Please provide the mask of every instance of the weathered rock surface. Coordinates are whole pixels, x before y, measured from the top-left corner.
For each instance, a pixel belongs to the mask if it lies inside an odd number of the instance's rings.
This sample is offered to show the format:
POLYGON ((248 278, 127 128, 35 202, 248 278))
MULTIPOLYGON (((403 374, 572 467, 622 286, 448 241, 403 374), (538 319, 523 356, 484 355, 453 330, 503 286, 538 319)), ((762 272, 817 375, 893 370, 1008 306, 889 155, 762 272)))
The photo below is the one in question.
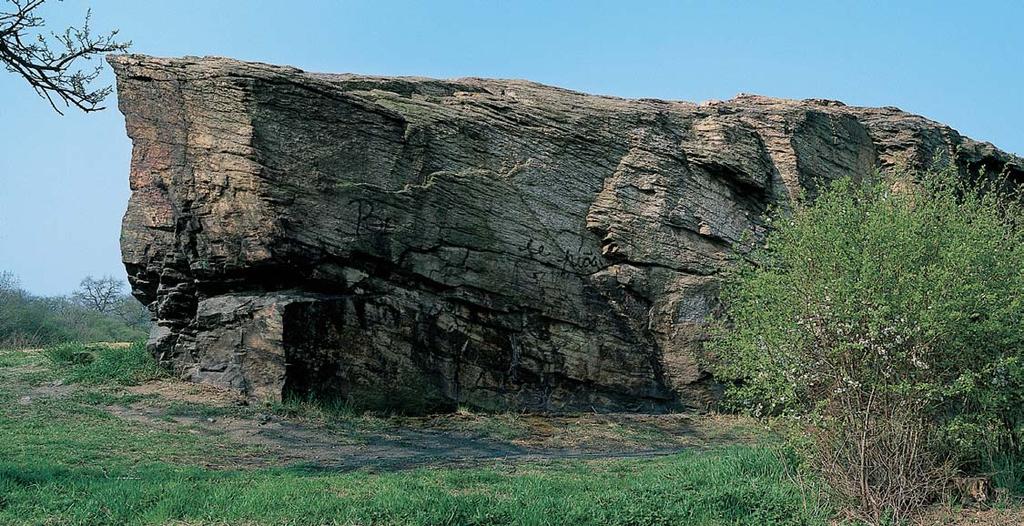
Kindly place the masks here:
POLYGON ((937 156, 951 158, 964 170, 983 170, 1024 178, 1022 161, 932 121, 891 108, 856 108, 825 100, 790 101, 754 96, 701 104, 593 96, 528 82, 475 79, 442 80, 313 74, 287 68, 215 58, 160 59, 141 56, 112 56, 121 105, 134 146, 131 173, 132 197, 124 220, 121 250, 135 293, 157 316, 149 348, 195 381, 233 387, 253 397, 276 399, 288 392, 338 395, 359 404, 429 410, 464 404, 481 408, 659 410, 704 404, 714 387, 699 361, 702 322, 715 305, 716 275, 733 252, 757 241, 766 206, 786 203, 803 188, 812 192, 821 181, 905 163, 921 167, 937 156))

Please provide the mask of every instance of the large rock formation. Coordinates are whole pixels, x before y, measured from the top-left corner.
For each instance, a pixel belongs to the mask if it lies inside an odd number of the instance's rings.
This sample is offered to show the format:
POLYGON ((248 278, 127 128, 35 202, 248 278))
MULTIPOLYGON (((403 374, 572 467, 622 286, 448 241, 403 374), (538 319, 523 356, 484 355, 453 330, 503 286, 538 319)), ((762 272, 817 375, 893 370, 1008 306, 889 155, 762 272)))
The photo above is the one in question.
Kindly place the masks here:
POLYGON ((337 395, 363 405, 429 410, 464 404, 483 408, 656 410, 705 404, 712 386, 699 358, 702 322, 715 305, 716 275, 734 252, 757 242, 765 209, 832 179, 904 163, 920 166, 937 157, 953 158, 964 171, 980 169, 1024 178, 1021 161, 937 123, 891 108, 856 108, 825 100, 792 101, 753 96, 700 104, 593 96, 522 81, 471 79, 443 80, 312 74, 295 69, 216 58, 159 59, 141 56, 111 57, 117 75, 120 105, 134 146, 131 174, 132 197, 124 221, 121 249, 135 294, 156 314, 150 349, 195 381, 233 387, 254 397, 276 399, 289 392, 337 395))

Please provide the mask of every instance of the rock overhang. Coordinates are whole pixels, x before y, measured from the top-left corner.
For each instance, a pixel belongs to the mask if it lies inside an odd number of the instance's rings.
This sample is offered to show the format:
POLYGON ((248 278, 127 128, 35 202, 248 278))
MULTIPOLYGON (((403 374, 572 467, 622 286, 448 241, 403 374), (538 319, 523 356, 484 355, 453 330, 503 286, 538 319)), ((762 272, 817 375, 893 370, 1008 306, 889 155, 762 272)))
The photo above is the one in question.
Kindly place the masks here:
POLYGON ((718 274, 736 252, 749 249, 763 233, 762 214, 825 181, 900 165, 923 167, 939 156, 963 168, 1024 178, 1020 160, 935 122, 891 108, 859 108, 821 100, 794 101, 751 96, 704 104, 598 97, 523 81, 310 74, 291 68, 215 58, 166 59, 129 55, 109 58, 118 78, 119 103, 132 141, 131 198, 123 223, 122 254, 135 294, 154 311, 156 322, 149 349, 193 380, 231 387, 254 397, 276 399, 291 393, 344 397, 356 404, 430 410, 466 405, 490 409, 659 411, 706 405, 717 391, 700 357, 704 320, 715 307, 718 274))

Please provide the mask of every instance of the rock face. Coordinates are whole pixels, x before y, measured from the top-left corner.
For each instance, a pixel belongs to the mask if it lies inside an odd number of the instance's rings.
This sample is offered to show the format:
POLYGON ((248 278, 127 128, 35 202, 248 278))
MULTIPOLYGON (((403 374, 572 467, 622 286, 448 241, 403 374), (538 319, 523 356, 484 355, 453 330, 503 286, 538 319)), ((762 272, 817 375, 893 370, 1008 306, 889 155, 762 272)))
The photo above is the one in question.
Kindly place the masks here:
POLYGON ((157 320, 149 349, 194 381, 230 386, 256 398, 277 399, 289 393, 344 397, 359 405, 436 411, 461 404, 489 409, 657 411, 705 404, 715 389, 699 358, 703 321, 715 305, 717 274, 735 250, 746 250, 762 236, 761 218, 769 205, 785 205, 803 188, 813 193, 819 182, 901 164, 926 165, 936 156, 953 159, 962 168, 1024 178, 1022 161, 937 123, 890 108, 856 108, 825 100, 790 101, 754 96, 701 104, 593 96, 528 82, 475 79, 442 80, 313 74, 287 68, 215 58, 158 59, 141 56, 111 57, 117 75, 120 104, 134 146, 131 173, 132 197, 123 223, 122 252, 135 295, 150 306, 157 320))

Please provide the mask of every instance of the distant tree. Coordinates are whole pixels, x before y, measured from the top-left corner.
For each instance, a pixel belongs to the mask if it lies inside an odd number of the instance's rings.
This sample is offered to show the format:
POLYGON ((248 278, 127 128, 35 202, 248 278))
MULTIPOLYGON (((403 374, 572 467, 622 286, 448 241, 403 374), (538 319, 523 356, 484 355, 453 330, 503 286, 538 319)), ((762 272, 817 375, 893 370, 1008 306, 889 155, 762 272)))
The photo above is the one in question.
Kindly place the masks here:
POLYGON ((69 27, 60 33, 44 31, 45 21, 36 11, 46 0, 0 0, 0 61, 8 71, 23 77, 36 92, 48 101, 56 112, 63 114, 57 103, 62 102, 65 107, 74 106, 87 113, 104 109, 100 104, 112 91, 111 85, 94 89, 91 85, 100 74, 102 66, 98 65, 80 69, 79 65, 103 54, 126 51, 132 43, 116 41, 117 30, 98 36, 92 34, 90 26, 91 10, 87 14, 81 27, 69 27))
POLYGON ((106 314, 114 314, 122 298, 124 286, 123 282, 111 276, 106 276, 99 278, 88 276, 82 280, 79 287, 73 294, 73 298, 81 305, 91 310, 106 314))
POLYGON ((19 290, 20 284, 16 276, 12 272, 6 271, 0 271, 0 295, 10 293, 19 290))
POLYGON ((148 309, 140 301, 130 294, 122 294, 115 304, 114 313, 129 327, 148 330, 151 323, 151 315, 148 309))
POLYGON ((17 278, 10 272, 0 271, 0 349, 15 348, 34 348, 67 341, 91 342, 106 341, 136 341, 145 338, 150 326, 150 318, 148 310, 131 296, 121 292, 124 284, 113 278, 87 278, 78 293, 72 297, 64 296, 37 297, 22 289, 17 278))

